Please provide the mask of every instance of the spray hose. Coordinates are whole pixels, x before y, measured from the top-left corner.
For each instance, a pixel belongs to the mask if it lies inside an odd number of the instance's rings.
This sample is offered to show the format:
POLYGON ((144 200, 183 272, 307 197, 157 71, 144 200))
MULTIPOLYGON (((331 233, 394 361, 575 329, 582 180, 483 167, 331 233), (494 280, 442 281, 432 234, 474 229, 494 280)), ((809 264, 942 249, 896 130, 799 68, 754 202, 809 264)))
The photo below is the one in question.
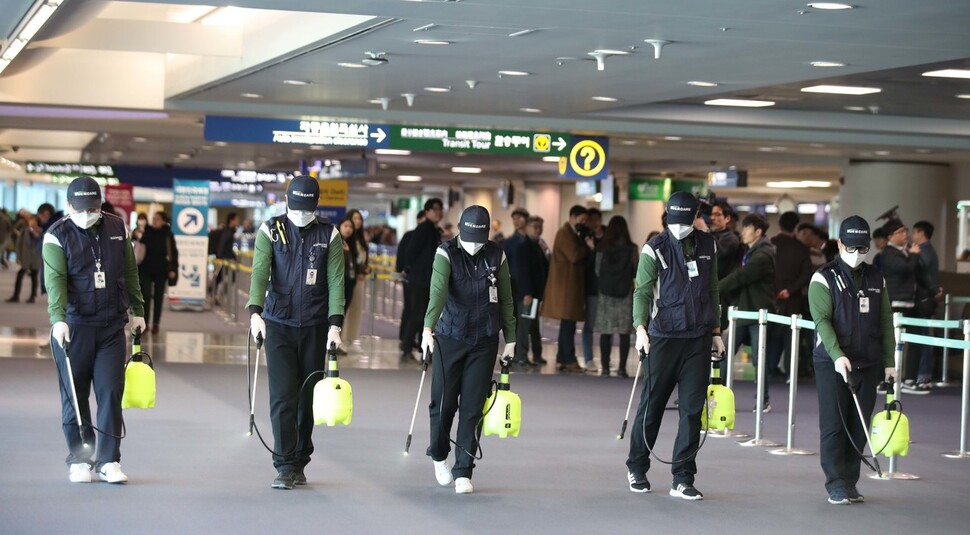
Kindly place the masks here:
MULTIPOLYGON (((877 456, 881 454, 890 443, 892 438, 895 434, 901 420, 897 419, 889 435, 882 447, 878 452, 872 450, 870 442, 871 457, 866 456, 863 449, 859 448, 848 429, 841 404, 837 396, 836 398, 839 408, 840 417, 847 436, 855 451, 861 458, 864 464, 881 477, 883 477, 877 456), (871 458, 875 466, 868 461, 871 458)), ((891 407, 902 413, 902 404, 897 398, 886 404, 885 411, 888 417, 891 407)), ((884 381, 880 385, 885 387, 891 396, 893 393, 892 383, 884 381)), ((853 396, 856 396, 857 392, 856 386, 850 382, 846 384, 853 396)), ((863 421, 863 426, 868 440, 869 431, 863 421)))
MULTIPOLYGON (((121 440, 127 437, 126 427, 122 417, 122 431, 121 435, 116 435, 105 431, 92 424, 89 420, 83 418, 80 413, 79 408, 79 400, 75 399, 76 404, 77 419, 86 426, 91 429, 106 436, 121 440)), ((62 394, 67 398, 76 397, 76 393, 71 395, 71 391, 65 385, 65 379, 58 372, 58 384, 62 394)), ((52 359, 56 361, 55 342, 53 338, 53 333, 51 333, 49 338, 51 346, 52 359)), ((69 342, 65 342, 63 348, 65 359, 67 359, 70 345, 69 342)), ((73 373, 69 372, 69 378, 73 383, 73 373)), ((83 433, 82 435, 82 443, 83 441, 83 433)))

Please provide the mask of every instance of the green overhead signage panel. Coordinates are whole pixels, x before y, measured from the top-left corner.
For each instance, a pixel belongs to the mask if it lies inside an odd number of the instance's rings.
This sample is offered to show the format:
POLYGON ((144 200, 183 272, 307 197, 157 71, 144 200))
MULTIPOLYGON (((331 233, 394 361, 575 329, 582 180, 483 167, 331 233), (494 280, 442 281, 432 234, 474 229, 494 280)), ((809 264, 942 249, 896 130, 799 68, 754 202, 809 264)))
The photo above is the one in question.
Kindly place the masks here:
POLYGON ((629 196, 630 200, 639 201, 666 201, 671 193, 672 180, 668 178, 631 177, 629 184, 629 196))
POLYGON ((447 127, 391 125, 390 148, 420 151, 436 151, 535 156, 566 156, 572 143, 572 135, 563 133, 536 132, 447 127))

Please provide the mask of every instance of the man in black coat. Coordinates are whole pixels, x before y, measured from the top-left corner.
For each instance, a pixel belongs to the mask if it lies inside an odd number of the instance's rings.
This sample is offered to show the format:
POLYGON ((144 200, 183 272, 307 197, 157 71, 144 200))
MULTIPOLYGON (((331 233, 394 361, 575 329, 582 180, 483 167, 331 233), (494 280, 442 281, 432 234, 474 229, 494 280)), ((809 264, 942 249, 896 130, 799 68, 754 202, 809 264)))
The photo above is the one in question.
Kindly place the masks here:
POLYGON ((426 200, 424 207, 426 220, 415 228, 405 251, 404 267, 406 266, 412 314, 407 319, 407 324, 403 332, 401 348, 403 361, 412 357, 413 341, 422 329, 425 315, 430 298, 431 279, 435 254, 441 242, 437 226, 443 217, 443 203, 438 197, 426 200))
MULTIPOLYGON (((403 305, 399 329, 399 338, 402 350, 410 352, 411 349, 418 347, 416 341, 412 339, 410 347, 404 344, 404 334, 408 320, 411 314, 411 304, 409 291, 408 278, 407 251, 415 230, 413 229, 403 234, 398 244, 395 262, 395 271, 400 274, 402 286, 403 300, 403 305)), ((425 210, 420 210, 417 215, 417 224, 420 225, 426 220, 425 210)))
POLYGON ((517 244, 515 255, 518 259, 515 268, 511 270, 514 298, 519 306, 517 317, 516 348, 513 362, 520 365, 538 366, 547 363, 542 357, 542 347, 538 313, 531 314, 533 306, 538 310, 538 304, 533 304, 542 300, 549 268, 549 263, 537 240, 542 233, 544 220, 537 216, 530 216, 525 227, 526 237, 517 244), (533 359, 530 363, 528 358, 530 343, 532 347, 533 359))
MULTIPOLYGON (((781 215, 779 219, 780 232, 770 240, 776 249, 775 285, 776 293, 776 313, 788 316, 801 313, 805 305, 807 297, 806 293, 813 271, 809 248, 796 238, 795 232, 799 222, 798 214, 790 211, 781 215)), ((776 324, 769 324, 767 363, 766 372, 772 375, 780 374, 778 367, 782 353, 789 356, 791 340, 791 328, 776 324)), ((811 358, 801 358, 800 363, 810 364, 811 358)))

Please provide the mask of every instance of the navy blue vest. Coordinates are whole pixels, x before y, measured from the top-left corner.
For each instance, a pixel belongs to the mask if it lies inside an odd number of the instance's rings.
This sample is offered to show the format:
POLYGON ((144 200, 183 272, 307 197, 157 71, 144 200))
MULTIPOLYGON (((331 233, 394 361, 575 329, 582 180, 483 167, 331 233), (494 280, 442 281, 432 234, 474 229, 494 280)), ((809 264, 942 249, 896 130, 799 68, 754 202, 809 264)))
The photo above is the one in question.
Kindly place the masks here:
POLYGON ((689 259, 685 256, 681 242, 674 238, 667 230, 647 242, 655 253, 658 278, 653 304, 654 315, 650 319, 648 330, 650 336, 673 338, 694 338, 710 334, 717 324, 714 307, 710 301, 711 269, 716 253, 714 238, 708 233, 695 230, 688 239, 693 239, 695 243, 694 254, 689 259), (698 274, 694 278, 689 277, 687 266, 688 261, 697 261, 698 274))
POLYGON ((466 253, 455 238, 441 245, 440 249, 447 253, 451 266, 451 273, 446 304, 435 330, 436 334, 460 340, 470 345, 475 345, 488 338, 496 336, 502 326, 500 318, 500 302, 489 303, 489 287, 494 285, 498 293, 498 275, 503 255, 503 248, 491 241, 487 241, 480 252, 473 256, 466 253))
MULTIPOLYGON (((837 258, 819 268, 818 272, 825 277, 832 299, 832 322, 839 345, 849 359, 854 369, 860 369, 879 364, 883 361, 883 349, 881 325, 881 313, 883 277, 880 271, 871 265, 862 264, 862 288, 857 288, 850 269, 844 262, 837 258), (860 297, 869 297, 869 312, 863 314, 860 310, 860 297)), ((831 361, 831 357, 816 335, 816 343, 813 353, 814 359, 831 361)))
POLYGON ((301 230, 290 222, 285 214, 268 220, 265 224, 270 232, 273 249, 272 264, 263 317, 286 325, 298 327, 317 325, 328 322, 330 314, 343 315, 343 310, 329 312, 329 283, 327 270, 330 241, 336 229, 326 219, 318 217, 316 223, 311 223, 305 234, 301 236, 301 230), (315 284, 307 284, 308 269, 317 269, 315 284))
POLYGON ((69 324, 96 326, 125 325, 128 320, 129 297, 125 277, 125 250, 132 247, 125 223, 117 216, 109 213, 104 213, 96 226, 94 235, 76 225, 66 216, 58 221, 48 230, 61 244, 67 261, 67 298, 66 317, 69 324), (98 259, 105 276, 105 288, 95 288, 95 275, 98 259))

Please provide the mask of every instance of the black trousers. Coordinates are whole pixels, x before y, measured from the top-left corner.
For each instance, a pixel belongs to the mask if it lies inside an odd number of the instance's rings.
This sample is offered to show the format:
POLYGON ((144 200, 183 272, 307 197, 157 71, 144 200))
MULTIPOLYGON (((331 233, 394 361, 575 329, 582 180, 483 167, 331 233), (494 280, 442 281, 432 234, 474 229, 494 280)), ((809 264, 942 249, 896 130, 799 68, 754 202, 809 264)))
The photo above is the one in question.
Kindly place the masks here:
POLYGON ((562 364, 577 364, 575 343, 576 321, 563 319, 560 322, 560 326, 558 338, 558 347, 556 361, 562 364))
POLYGON ((145 318, 146 326, 159 325, 163 306, 165 293, 168 283, 167 274, 163 274, 157 275, 144 272, 139 272, 141 290, 145 303, 145 318))
POLYGON ((345 277, 344 284, 344 288, 345 306, 344 311, 346 315, 348 309, 349 309, 353 296, 357 281, 355 277, 345 277))
POLYGON ((84 463, 93 464, 98 470, 103 464, 120 461, 120 445, 123 426, 121 403, 125 382, 124 369, 126 353, 126 340, 122 324, 112 327, 96 327, 70 324, 69 354, 82 422, 82 433, 89 448, 84 448, 78 429, 76 414, 70 387, 70 377, 67 370, 64 351, 55 341, 52 345, 57 370, 62 404, 62 427, 69 451, 66 460, 67 464, 84 463), (97 405, 97 427, 105 432, 96 437, 95 432, 90 426, 91 412, 89 400, 93 384, 97 405))
POLYGON ((538 361, 542 355, 542 347, 541 336, 539 330, 540 317, 530 318, 521 317, 522 312, 526 310, 531 310, 531 306, 526 306, 522 302, 518 302, 518 306, 516 312, 516 343, 514 359, 519 362, 524 362, 528 361, 528 353, 531 345, 533 356, 533 361, 538 361))
MULTIPOLYGON (((411 313, 411 305, 410 284, 406 282, 402 282, 402 290, 403 302, 399 328, 399 339, 403 351, 407 346, 404 342, 404 334, 407 329, 411 313)), ((414 341, 412 338, 411 345, 413 346, 414 341)))
POLYGON ((309 374, 325 370, 328 323, 305 327, 292 327, 270 320, 266 320, 266 336, 265 345, 269 390, 270 414, 274 436, 274 465, 279 472, 285 469, 301 469, 307 465, 314 450, 311 437, 314 425, 312 409, 313 387, 317 381, 325 377, 319 372, 302 388, 309 374))
POLYGON ((644 362, 644 385, 633 426, 630 431, 630 452, 626 463, 630 472, 645 473, 649 470, 651 462, 648 446, 653 450, 667 403, 676 385, 679 393, 679 426, 673 449, 672 465, 673 483, 693 484, 697 469, 695 460, 701 424, 700 417, 705 401, 710 362, 711 335, 685 339, 652 337, 649 355, 644 362))
POLYGON ((429 406, 430 420, 430 444, 426 454, 436 461, 446 460, 451 449, 450 433, 456 410, 459 418, 456 440, 456 458, 452 473, 455 478, 464 477, 471 478, 474 467, 474 459, 480 437, 479 424, 483 417, 484 405, 490 390, 491 380, 498 353, 498 336, 493 337, 474 346, 445 336, 437 336, 432 363, 431 402, 429 406))
MULTIPOLYGON (((613 334, 601 334, 600 339, 601 359, 601 363, 604 375, 608 375, 610 369, 612 341, 613 334)), ((631 344, 631 335, 628 333, 617 335, 619 339, 619 357, 618 370, 626 371, 627 362, 631 344)))
POLYGON ((429 304, 430 296, 430 286, 424 286, 412 282, 408 284, 410 296, 410 306, 409 315, 407 318, 407 326, 403 333, 400 349, 404 352, 410 352, 417 336, 423 329, 425 315, 429 304))
POLYGON ((20 268, 16 274, 14 293, 12 297, 15 299, 19 299, 22 288, 22 281, 25 274, 29 273, 31 284, 31 288, 30 299, 34 299, 36 297, 38 285, 38 270, 36 269, 20 268))
POLYGON ((834 361, 827 359, 815 359, 816 382, 819 401, 820 463, 826 478, 825 486, 827 491, 856 486, 860 476, 861 455, 855 450, 866 451, 866 429, 870 424, 872 411, 875 401, 877 384, 883 380, 883 368, 878 365, 850 372, 850 380, 857 386, 858 398, 867 423, 863 427, 849 388, 839 373, 835 371, 834 361))

